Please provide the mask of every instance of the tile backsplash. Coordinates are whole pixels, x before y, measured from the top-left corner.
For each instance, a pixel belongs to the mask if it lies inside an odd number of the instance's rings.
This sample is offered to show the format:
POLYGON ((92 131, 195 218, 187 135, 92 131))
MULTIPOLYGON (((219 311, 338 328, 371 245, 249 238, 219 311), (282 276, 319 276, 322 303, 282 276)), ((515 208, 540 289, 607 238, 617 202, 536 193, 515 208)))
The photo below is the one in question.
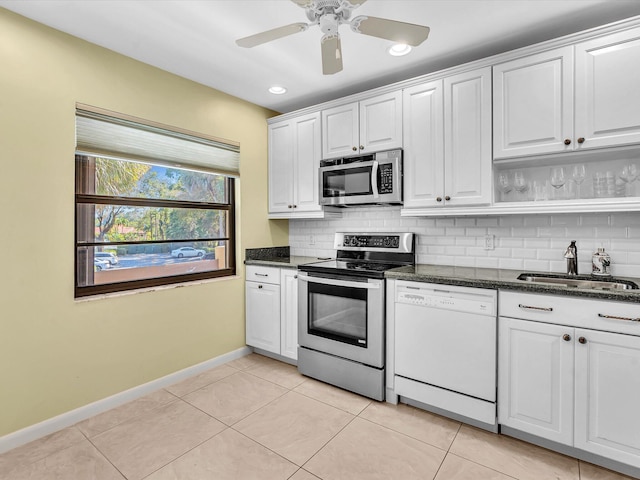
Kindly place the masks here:
POLYGON ((353 232, 402 231, 417 233, 416 244, 417 263, 429 264, 512 269, 513 270, 566 273, 566 261, 563 256, 571 240, 577 240, 580 275, 591 273, 591 256, 597 247, 604 247, 612 259, 612 275, 640 277, 640 213, 619 213, 487 216, 444 218, 400 217, 400 207, 377 207, 344 208, 342 218, 318 220, 289 220, 289 241, 292 255, 326 257, 334 257, 333 234, 337 231, 353 232), (485 235, 493 235, 494 249, 485 251, 485 235))

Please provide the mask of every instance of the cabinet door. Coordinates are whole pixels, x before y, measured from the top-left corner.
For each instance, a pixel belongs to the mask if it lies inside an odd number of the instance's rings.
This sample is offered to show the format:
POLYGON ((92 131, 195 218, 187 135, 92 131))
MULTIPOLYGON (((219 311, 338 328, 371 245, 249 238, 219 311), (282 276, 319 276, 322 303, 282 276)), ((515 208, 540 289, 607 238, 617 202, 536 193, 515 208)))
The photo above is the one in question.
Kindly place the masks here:
POLYGON ((256 282, 245 282, 246 286, 246 343, 251 346, 259 348, 273 353, 280 354, 280 286, 276 285, 256 282))
POLYGON ((576 329, 576 398, 575 414, 576 418, 575 447, 625 463, 640 467, 640 416, 637 409, 640 404, 640 337, 588 330, 576 329), (584 343, 577 340, 584 338, 584 343))
POLYGON ((298 338, 297 334, 298 328, 298 297, 297 270, 281 269, 281 355, 297 361, 297 354, 298 338))
POLYGON ((359 106, 360 136, 359 150, 363 153, 370 153, 402 147, 402 91, 397 91, 361 101, 359 106))
POLYGON ((322 158, 326 159, 343 157, 356 155, 359 150, 359 119, 358 102, 336 107, 322 111, 322 158))
POLYGON ((606 36, 576 45, 576 137, 584 137, 584 143, 580 144, 581 148, 589 148, 621 145, 640 142, 640 91, 638 87, 640 80, 640 29, 636 28, 631 30, 606 36))
POLYGON ((321 137, 320 112, 307 115, 293 121, 294 135, 294 157, 295 161, 294 170, 294 212, 322 211, 322 207, 319 204, 319 182, 318 178, 321 154, 321 137))
POLYGON ((492 161, 491 146, 491 67, 481 69, 445 78, 444 83, 445 187, 445 202, 450 206, 484 204, 489 204, 491 200, 492 161))
POLYGON ((494 158, 500 158, 571 151, 575 144, 573 137, 573 46, 558 49, 507 62, 493 67, 494 143, 494 158), (570 145, 565 145, 566 138, 570 141, 570 145))
POLYGON ((294 179, 293 175, 294 163, 294 128, 291 121, 286 121, 281 123, 277 123, 269 125, 268 132, 268 174, 269 196, 269 212, 288 212, 292 210, 294 201, 294 179))
POLYGON ((573 400, 574 354, 573 329, 569 327, 500 317, 499 321, 498 376, 498 423, 567 445, 573 445, 573 400), (570 336, 568 342, 563 338, 564 334, 570 336))
POLYGON ((443 132, 443 80, 438 80, 406 89, 403 93, 404 151, 404 208, 427 207, 443 206, 443 202, 436 199, 444 197, 444 155, 443 132))

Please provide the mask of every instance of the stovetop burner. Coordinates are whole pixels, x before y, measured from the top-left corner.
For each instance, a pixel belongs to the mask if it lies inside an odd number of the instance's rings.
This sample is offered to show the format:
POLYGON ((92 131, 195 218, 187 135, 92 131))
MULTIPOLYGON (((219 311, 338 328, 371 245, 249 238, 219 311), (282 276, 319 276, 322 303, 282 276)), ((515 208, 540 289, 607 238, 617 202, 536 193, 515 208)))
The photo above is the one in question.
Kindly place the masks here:
POLYGON ((335 244, 338 249, 336 253, 336 260, 327 261, 299 266, 299 270, 319 275, 346 275, 373 278, 384 278, 384 272, 390 269, 415 264, 414 242, 413 233, 379 233, 373 234, 351 233, 335 233, 335 244))

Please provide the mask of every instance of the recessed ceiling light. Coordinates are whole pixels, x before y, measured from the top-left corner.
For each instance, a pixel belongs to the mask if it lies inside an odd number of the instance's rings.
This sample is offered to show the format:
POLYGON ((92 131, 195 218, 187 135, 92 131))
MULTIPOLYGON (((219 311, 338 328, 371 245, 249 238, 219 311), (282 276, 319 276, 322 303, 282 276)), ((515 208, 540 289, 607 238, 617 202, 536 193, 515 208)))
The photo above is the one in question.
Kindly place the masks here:
POLYGON ((269 88, 269 92, 276 95, 281 95, 286 93, 287 91, 288 90, 284 87, 278 86, 273 86, 269 88))
POLYGON ((410 46, 406 44, 395 44, 388 49, 388 53, 393 56, 402 56, 407 54, 412 50, 411 46, 410 46))

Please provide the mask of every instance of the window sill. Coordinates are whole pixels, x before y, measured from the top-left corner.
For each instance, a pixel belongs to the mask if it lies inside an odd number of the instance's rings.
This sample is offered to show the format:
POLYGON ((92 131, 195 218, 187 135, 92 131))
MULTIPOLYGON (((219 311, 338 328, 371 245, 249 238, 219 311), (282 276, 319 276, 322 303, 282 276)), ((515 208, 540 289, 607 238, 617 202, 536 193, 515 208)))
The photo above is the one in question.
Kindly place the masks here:
POLYGON ((94 301, 125 296, 129 296, 146 293, 165 290, 180 288, 197 285, 234 280, 243 280, 242 276, 235 274, 237 275, 213 278, 173 284, 138 289, 119 292, 109 293, 76 298, 73 300, 77 303, 89 302, 94 301))

